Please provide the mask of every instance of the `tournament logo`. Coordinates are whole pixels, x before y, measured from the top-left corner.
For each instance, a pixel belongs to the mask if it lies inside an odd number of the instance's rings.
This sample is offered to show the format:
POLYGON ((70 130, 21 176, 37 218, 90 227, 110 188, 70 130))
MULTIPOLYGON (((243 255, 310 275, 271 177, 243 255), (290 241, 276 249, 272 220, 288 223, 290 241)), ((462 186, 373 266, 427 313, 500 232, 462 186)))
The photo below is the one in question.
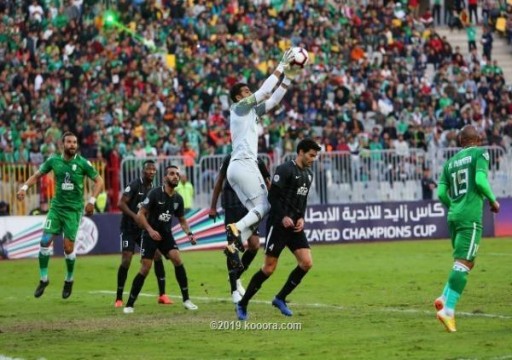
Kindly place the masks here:
POLYGON ((75 250, 77 254, 81 255, 86 254, 90 252, 94 249, 98 242, 98 230, 96 225, 89 217, 83 217, 75 240, 75 250))

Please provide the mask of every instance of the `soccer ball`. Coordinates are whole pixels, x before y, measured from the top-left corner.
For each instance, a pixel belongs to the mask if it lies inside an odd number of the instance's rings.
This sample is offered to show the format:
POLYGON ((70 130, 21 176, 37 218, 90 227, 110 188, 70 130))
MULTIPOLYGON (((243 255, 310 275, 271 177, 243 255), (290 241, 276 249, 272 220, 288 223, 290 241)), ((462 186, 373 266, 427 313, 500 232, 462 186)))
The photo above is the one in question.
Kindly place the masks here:
POLYGON ((303 48, 299 47, 295 47, 291 49, 294 55, 294 59, 291 61, 290 65, 295 66, 302 68, 307 64, 309 60, 309 56, 307 51, 303 48))

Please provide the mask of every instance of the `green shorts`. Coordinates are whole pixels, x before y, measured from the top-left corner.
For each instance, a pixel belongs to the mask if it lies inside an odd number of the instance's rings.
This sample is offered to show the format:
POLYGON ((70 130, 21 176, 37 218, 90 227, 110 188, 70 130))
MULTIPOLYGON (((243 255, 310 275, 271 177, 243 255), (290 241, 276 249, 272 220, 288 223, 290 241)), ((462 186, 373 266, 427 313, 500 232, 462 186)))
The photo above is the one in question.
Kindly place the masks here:
POLYGON ((43 231, 44 233, 49 234, 58 235, 63 234, 64 238, 74 242, 80 225, 82 214, 81 212, 67 210, 67 211, 60 210, 56 210, 51 208, 46 218, 43 231))
POLYGON ((453 250, 453 259, 462 259, 472 261, 475 259, 480 243, 482 232, 482 225, 481 223, 466 221, 448 221, 449 230, 450 232, 453 250))

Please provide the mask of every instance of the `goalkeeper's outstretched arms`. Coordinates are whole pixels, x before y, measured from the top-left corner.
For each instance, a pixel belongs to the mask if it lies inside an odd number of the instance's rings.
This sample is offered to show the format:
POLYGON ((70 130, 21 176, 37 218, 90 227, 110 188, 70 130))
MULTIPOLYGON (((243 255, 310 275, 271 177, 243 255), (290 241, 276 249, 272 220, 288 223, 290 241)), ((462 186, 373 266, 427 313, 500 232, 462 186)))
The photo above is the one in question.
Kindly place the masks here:
POLYGON ((283 55, 283 56, 275 71, 266 79, 262 85, 254 94, 255 100, 257 104, 270 98, 272 91, 277 84, 281 76, 285 69, 293 59, 293 54, 290 48, 283 55))
MULTIPOLYGON (((265 101, 265 106, 263 112, 267 112, 274 108, 278 104, 280 103, 287 91, 292 82, 296 77, 302 69, 297 67, 294 67, 288 64, 286 64, 283 70, 285 76, 280 85, 272 94, 272 95, 269 99, 265 101)), ((258 115, 262 115, 257 111, 258 115)))

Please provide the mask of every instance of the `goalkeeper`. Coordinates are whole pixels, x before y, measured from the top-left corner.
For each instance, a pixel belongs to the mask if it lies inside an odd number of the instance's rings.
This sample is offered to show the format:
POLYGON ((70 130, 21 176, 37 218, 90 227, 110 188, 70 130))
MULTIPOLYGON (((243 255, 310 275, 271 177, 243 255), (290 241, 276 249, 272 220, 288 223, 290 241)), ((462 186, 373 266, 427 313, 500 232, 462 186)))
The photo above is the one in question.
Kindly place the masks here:
POLYGON ((253 94, 246 83, 237 83, 230 89, 230 96, 233 103, 230 110, 230 128, 233 151, 227 172, 227 178, 242 204, 247 208, 248 213, 236 223, 227 224, 226 230, 228 242, 234 242, 238 249, 243 252, 243 242, 247 240, 270 209, 270 205, 267 199, 267 189, 263 178, 257 166, 259 117, 271 110, 280 103, 291 83, 301 69, 289 65, 294 56, 290 48, 285 52, 281 61, 274 72, 270 75, 256 92, 253 94), (284 76, 278 87, 274 90, 283 72, 284 76))

